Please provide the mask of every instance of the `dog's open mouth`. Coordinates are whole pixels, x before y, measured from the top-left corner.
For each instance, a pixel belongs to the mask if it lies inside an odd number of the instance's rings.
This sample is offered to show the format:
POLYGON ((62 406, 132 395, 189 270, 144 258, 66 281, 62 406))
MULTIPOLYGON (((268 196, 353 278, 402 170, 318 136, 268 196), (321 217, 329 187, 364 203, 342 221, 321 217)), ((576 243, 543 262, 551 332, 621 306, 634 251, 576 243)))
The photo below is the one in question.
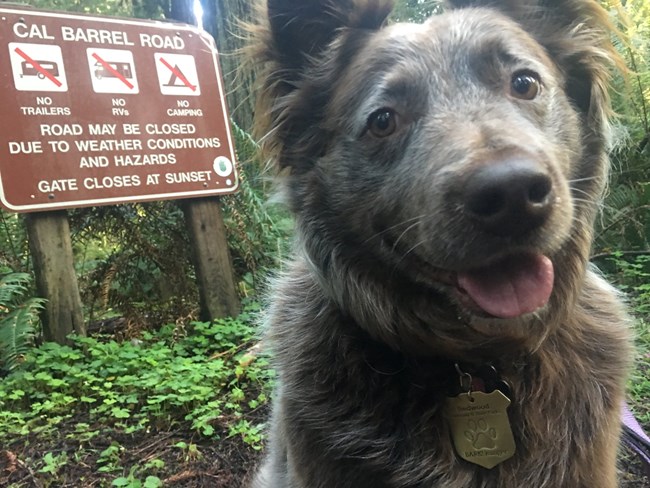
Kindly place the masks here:
POLYGON ((554 278, 554 270, 552 262, 548 257, 538 254, 525 254, 508 256, 484 267, 465 271, 461 271, 456 274, 454 294, 459 304, 471 312, 499 318, 514 318, 536 311, 548 303, 553 288, 554 278))

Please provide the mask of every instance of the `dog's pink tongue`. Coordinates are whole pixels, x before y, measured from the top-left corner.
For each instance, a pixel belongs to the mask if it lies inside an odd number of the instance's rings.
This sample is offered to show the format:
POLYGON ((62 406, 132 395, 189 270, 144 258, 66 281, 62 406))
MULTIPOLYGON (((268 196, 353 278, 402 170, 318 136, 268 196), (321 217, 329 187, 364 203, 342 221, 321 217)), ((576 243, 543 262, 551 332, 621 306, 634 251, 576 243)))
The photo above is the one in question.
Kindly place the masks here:
POLYGON ((541 255, 523 255, 510 257, 486 267, 458 274, 458 284, 481 309, 493 316, 501 318, 512 318, 535 311, 547 303, 552 292, 554 277, 554 268, 550 259, 541 255))

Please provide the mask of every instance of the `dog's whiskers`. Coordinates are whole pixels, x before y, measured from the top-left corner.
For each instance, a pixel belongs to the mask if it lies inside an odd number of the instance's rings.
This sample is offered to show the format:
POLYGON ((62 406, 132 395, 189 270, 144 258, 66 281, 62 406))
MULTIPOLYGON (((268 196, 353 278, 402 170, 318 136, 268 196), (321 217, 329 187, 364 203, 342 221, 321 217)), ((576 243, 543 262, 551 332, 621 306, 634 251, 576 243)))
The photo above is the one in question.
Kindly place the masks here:
POLYGON ((594 176, 591 177, 579 178, 568 180, 566 181, 570 184, 568 185, 572 185, 574 183, 584 182, 596 180, 598 178, 594 176))
POLYGON ((418 220, 407 227, 394 242, 392 248, 393 251, 395 251, 401 239, 405 236, 407 232, 416 226, 420 224, 420 219, 418 219, 418 220))
POLYGON ((416 243, 403 254, 395 264, 393 267, 393 272, 396 271, 400 263, 412 252, 418 247, 425 243, 427 239, 423 239, 416 243))
POLYGON ((416 216, 405 220, 391 226, 381 231, 374 234, 365 240, 364 239, 363 244, 366 244, 375 239, 390 231, 399 227, 410 223, 417 219, 418 223, 426 214, 421 214, 423 215, 416 216))

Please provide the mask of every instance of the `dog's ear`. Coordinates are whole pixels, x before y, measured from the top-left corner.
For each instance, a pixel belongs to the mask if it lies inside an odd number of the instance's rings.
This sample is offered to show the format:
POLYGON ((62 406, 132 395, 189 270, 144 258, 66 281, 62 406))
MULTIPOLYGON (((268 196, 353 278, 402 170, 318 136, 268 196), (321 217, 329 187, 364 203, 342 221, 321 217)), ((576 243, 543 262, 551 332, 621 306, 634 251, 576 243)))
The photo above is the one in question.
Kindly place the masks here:
POLYGON ((528 30, 536 37, 549 37, 563 29, 576 27, 595 28, 600 29, 609 28, 608 13, 600 6, 598 0, 445 0, 445 4, 449 8, 484 7, 494 8, 514 19, 528 30))
POLYGON ((259 0, 258 12, 259 23, 249 27, 252 41, 248 50, 249 58, 254 61, 258 84, 254 133, 261 138, 263 152, 278 163, 279 167, 308 168, 311 160, 322 151, 325 140, 319 125, 328 94, 338 75, 346 66, 345 59, 335 62, 324 59, 319 65, 327 64, 327 69, 317 70, 313 61, 330 49, 346 49, 349 56, 373 32, 381 28, 392 9, 393 0, 259 0), (336 39, 342 41, 336 46, 336 39))
POLYGON ((277 61, 288 67, 300 67, 307 58, 317 55, 331 42, 339 30, 345 27, 372 30, 380 28, 392 9, 392 0, 268 0, 267 9, 272 46, 277 61))
POLYGON ((482 7, 494 8, 508 16, 518 23, 542 45, 558 65, 566 77, 566 91, 576 106, 594 125, 597 130, 606 120, 609 110, 609 99, 607 92, 610 68, 615 65, 619 68, 623 68, 620 58, 613 46, 610 37, 615 30, 611 24, 608 14, 600 5, 597 0, 445 0, 449 8, 482 7))

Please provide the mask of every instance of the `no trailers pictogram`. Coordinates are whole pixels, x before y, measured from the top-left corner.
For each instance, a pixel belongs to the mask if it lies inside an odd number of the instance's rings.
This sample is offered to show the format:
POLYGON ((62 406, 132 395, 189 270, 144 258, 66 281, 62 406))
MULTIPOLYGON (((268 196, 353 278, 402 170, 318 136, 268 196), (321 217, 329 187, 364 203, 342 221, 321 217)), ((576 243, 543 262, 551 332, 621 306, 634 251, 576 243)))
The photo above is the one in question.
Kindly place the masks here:
POLYGON ((67 91, 67 82, 65 74, 64 63, 60 47, 55 45, 30 44, 22 43, 9 43, 9 50, 15 87, 20 91, 48 91, 52 92, 67 91))

